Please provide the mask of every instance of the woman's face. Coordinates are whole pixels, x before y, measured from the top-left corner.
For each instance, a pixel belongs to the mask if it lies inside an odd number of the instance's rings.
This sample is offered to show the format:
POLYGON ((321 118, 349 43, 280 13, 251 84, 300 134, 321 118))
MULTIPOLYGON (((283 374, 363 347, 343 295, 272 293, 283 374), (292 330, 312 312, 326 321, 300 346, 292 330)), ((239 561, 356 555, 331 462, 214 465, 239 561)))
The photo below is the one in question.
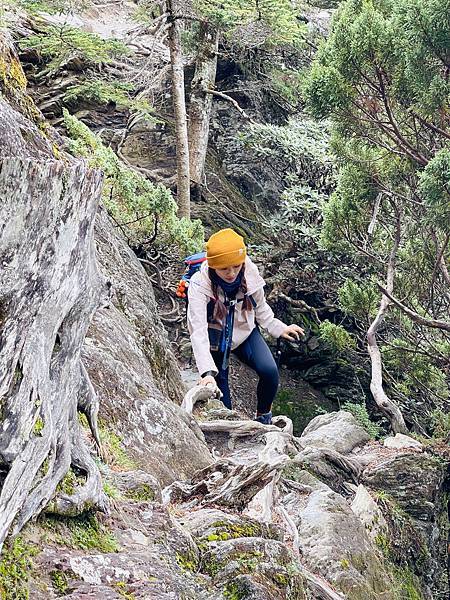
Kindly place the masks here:
POLYGON ((230 266, 223 269, 215 269, 217 275, 228 283, 233 283, 237 277, 242 268, 242 264, 238 265, 230 266))

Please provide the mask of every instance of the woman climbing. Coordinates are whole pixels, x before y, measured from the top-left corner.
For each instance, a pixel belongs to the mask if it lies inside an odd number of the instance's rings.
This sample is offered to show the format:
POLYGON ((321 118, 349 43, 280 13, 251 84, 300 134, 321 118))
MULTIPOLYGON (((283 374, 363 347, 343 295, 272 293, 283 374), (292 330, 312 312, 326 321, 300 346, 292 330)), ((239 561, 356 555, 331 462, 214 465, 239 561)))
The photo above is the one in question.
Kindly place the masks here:
POLYGON ((247 255, 243 238, 231 229, 224 229, 211 236, 206 245, 206 260, 199 271, 192 276, 189 282, 187 320, 194 355, 201 378, 199 384, 204 385, 216 382, 223 395, 222 400, 226 407, 231 409, 231 402, 228 379, 228 360, 231 352, 258 374, 256 421, 270 425, 272 416, 271 407, 277 391, 279 378, 278 369, 273 357, 256 324, 266 329, 274 338, 281 337, 293 341, 298 340, 304 332, 297 324, 287 325, 275 318, 272 310, 266 301, 263 289, 265 283, 256 266, 247 255))

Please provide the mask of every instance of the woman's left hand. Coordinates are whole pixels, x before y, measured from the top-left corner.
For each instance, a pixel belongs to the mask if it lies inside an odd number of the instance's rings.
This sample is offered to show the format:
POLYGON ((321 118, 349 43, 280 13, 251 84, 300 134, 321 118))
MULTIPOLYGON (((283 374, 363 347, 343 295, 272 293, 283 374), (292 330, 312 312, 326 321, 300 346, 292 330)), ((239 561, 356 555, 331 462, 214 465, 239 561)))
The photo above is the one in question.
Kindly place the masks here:
POLYGON ((281 335, 282 338, 287 339, 291 341, 298 341, 303 334, 305 333, 303 329, 299 326, 295 324, 290 324, 284 331, 281 335))

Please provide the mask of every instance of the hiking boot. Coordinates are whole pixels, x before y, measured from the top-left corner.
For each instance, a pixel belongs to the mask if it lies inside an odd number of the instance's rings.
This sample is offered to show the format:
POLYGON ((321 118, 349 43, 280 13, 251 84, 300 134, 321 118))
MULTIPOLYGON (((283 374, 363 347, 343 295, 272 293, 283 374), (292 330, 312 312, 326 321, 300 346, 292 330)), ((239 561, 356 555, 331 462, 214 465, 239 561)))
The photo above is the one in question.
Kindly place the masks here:
POLYGON ((272 424, 272 413, 270 410, 270 412, 262 414, 256 417, 254 420, 259 422, 263 424, 270 425, 272 424))

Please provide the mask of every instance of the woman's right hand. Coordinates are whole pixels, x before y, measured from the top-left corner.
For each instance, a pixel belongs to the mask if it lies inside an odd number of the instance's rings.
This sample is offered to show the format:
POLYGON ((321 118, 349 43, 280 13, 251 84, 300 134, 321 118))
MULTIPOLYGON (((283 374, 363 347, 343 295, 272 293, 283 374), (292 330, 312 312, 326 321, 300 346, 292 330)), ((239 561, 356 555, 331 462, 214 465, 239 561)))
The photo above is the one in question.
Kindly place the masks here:
POLYGON ((205 385, 211 384, 214 386, 216 386, 216 382, 214 377, 210 375, 204 377, 199 379, 198 385, 207 386, 205 385))

